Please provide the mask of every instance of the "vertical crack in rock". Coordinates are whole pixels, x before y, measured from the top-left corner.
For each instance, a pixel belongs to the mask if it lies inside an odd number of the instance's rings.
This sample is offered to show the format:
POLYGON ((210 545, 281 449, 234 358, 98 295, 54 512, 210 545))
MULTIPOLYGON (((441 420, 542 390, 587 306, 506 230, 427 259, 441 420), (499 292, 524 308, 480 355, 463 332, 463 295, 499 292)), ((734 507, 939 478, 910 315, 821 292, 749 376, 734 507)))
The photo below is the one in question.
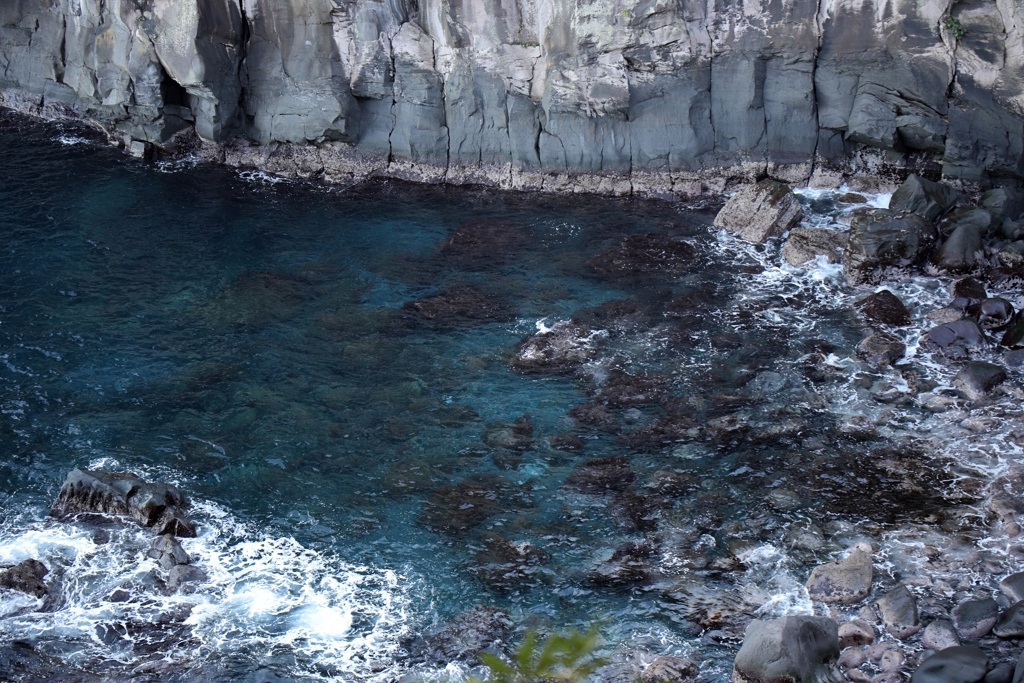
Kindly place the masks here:
POLYGON ((392 94, 391 117, 390 129, 388 135, 388 154, 386 162, 386 166, 389 170, 394 160, 392 139, 397 125, 397 66, 394 51, 393 39, 395 35, 390 35, 387 39, 391 66, 390 73, 392 82, 391 87, 392 94))

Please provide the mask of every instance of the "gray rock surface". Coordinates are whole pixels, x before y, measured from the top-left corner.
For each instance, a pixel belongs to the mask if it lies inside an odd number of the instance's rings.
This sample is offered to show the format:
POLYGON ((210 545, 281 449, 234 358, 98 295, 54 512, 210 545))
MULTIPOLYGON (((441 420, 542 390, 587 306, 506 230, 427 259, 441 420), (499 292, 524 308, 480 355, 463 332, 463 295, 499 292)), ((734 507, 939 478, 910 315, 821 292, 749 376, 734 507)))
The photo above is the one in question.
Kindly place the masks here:
POLYGON ((902 214, 880 208, 856 211, 851 221, 849 237, 843 261, 843 265, 847 280, 852 284, 861 284, 878 281, 889 270, 903 269, 918 262, 935 242, 935 227, 925 219, 913 213, 902 214))
POLYGON ((912 173, 907 179, 893 194, 889 204, 889 209, 896 212, 917 214, 929 221, 934 221, 951 209, 956 203, 958 196, 956 190, 947 185, 930 181, 912 173))
POLYGON ((37 598, 44 598, 48 593, 48 588, 44 581, 45 576, 50 572, 43 563, 34 559, 27 559, 15 565, 0 569, 0 587, 7 588, 32 595, 37 598))
POLYGON ((977 639, 987 634, 995 624, 999 615, 999 609, 995 600, 990 598, 985 599, 967 600, 960 603, 951 611, 953 623, 959 636, 965 639, 977 639))
POLYGON ((682 657, 666 656, 659 656, 644 669, 639 679, 643 683, 680 683, 691 680, 697 674, 698 668, 696 664, 690 660, 682 657))
POLYGON ((887 631, 898 639, 903 640, 915 634, 920 629, 916 599, 909 591, 905 585, 901 584, 878 599, 875 603, 887 631))
POLYGON ((959 224, 936 251, 932 258, 932 263, 941 270, 949 272, 960 272, 972 270, 978 265, 980 254, 982 250, 982 236, 977 226, 972 224, 959 224))
POLYGON ((796 227, 791 230, 782 251, 782 256, 790 265, 799 266, 819 256, 824 256, 828 263, 838 263, 841 259, 848 238, 845 233, 834 230, 822 228, 804 228, 796 227))
POLYGON ((870 550, 858 545, 845 557, 837 561, 815 567, 812 571, 806 585, 810 599, 826 602, 850 604, 860 601, 869 594, 873 578, 873 568, 870 550))
POLYGON ((838 633, 840 648, 855 647, 872 644, 875 640, 876 636, 873 626, 863 619, 856 618, 839 626, 838 633))
POLYGON ((873 367, 880 368, 895 364, 905 355, 905 346, 901 340, 890 334, 875 330, 858 344, 855 350, 856 356, 873 367))
POLYGON ((1024 637, 1024 602, 1017 602, 1005 610, 992 630, 994 634, 1002 638, 1017 638, 1024 637))
POLYGON ((1010 575, 1002 579, 999 585, 1002 592, 1014 603, 1024 600, 1024 572, 1019 572, 1010 575))
POLYGON ((988 665, 988 656, 979 648, 971 646, 958 646, 945 649, 924 660, 911 678, 911 683, 977 683, 983 679, 987 671, 988 665))
MULTIPOLYGON (((866 12, 856 0, 831 0, 822 6, 794 1, 654 4, 630 0, 576 4, 561 0, 461 0, 452 3, 345 0, 50 0, 39 3, 12 0, 0 6, 0 102, 37 115, 85 117, 132 141, 164 143, 181 130, 192 129, 203 139, 203 155, 226 163, 339 182, 379 176, 553 191, 693 195, 764 177, 835 187, 846 177, 928 168, 954 180, 1019 179, 1024 173, 1020 28, 1024 9, 1014 2, 980 4, 958 14, 968 32, 958 40, 939 28, 950 9, 944 4, 908 3, 889 13, 866 12)), ((992 209, 1010 205, 993 195, 992 209)))
POLYGON ((763 180, 753 185, 749 185, 736 192, 719 212, 714 221, 714 226, 735 233, 743 239, 753 242, 762 242, 771 237, 780 236, 796 224, 802 218, 802 209, 798 200, 786 184, 770 180, 763 180))
POLYGON ((1006 220, 1016 220, 1024 214, 1024 190, 1012 187, 997 187, 986 192, 980 197, 979 206, 988 211, 991 215, 993 226, 998 227, 1006 220))
POLYGON ((733 683, 781 683, 786 680, 795 683, 839 683, 844 679, 836 663, 840 654, 836 623, 826 617, 790 616, 772 620, 754 620, 747 628, 742 645, 735 658, 732 677, 733 683))
POLYGON ((922 644, 925 648, 937 651, 961 645, 960 638, 952 622, 944 619, 938 619, 933 621, 926 626, 922 635, 922 644))
POLYGON ((983 361, 971 361, 964 366, 955 377, 953 384, 958 389, 968 398, 972 400, 979 400, 987 396, 996 387, 1007 379, 1007 373, 1001 366, 983 361))

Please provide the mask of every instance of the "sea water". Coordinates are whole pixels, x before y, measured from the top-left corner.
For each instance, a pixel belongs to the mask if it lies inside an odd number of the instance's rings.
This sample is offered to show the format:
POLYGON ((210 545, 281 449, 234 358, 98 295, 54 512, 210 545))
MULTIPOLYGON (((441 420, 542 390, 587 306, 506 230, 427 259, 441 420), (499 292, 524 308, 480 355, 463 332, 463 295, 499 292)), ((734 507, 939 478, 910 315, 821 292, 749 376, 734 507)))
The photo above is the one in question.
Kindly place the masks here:
MULTIPOLYGON (((904 366, 918 374, 870 370, 853 357, 865 326, 851 304, 873 290, 846 286, 840 267, 820 261, 796 268, 784 264, 777 244, 749 245, 710 226, 717 206, 511 193, 378 182, 338 189, 188 162, 154 164, 124 157, 79 128, 45 125, 6 115, 0 125, 0 565, 37 557, 49 567, 50 599, 0 591, 0 638, 8 676, 21 680, 95 679, 138 680, 396 680, 410 673, 451 678, 465 669, 411 658, 409 642, 476 604, 506 609, 517 627, 549 632, 600 624, 612 665, 605 677, 626 679, 657 653, 692 656, 708 680, 725 680, 745 624, 752 618, 819 612, 802 587, 808 571, 860 538, 871 539, 890 581, 920 569, 923 545, 979 549, 991 543, 975 506, 986 484, 1021 452, 1008 429, 966 430, 950 415, 924 410, 907 383, 925 377, 950 396, 953 369, 919 347, 925 312, 946 303, 948 280, 921 276, 890 285, 914 311, 904 366), (121 520, 54 520, 46 514, 67 472, 75 468, 127 471, 177 485, 189 498, 200 535, 182 544, 210 580, 173 595, 161 590, 147 532, 121 520), (563 372, 520 373, 508 364, 519 340, 573 319, 590 321, 596 350, 585 363, 563 372), (684 271, 603 277, 591 260, 637 233, 655 233, 691 244, 695 255, 684 271), (615 430, 579 424, 569 414, 621 374, 659 378, 663 400, 614 406, 615 430), (616 455, 629 460, 632 498, 582 493, 563 483, 581 462, 616 455), (441 500, 444 514, 459 513, 450 491, 465 482, 488 481, 500 499, 483 519, 453 531, 431 522, 423 507, 441 500), (542 549, 547 559, 509 585, 482 582, 480 568, 494 539, 542 549), (484 294, 500 315, 426 318, 404 304, 466 286, 484 294), (689 406, 695 425, 691 436, 653 444, 623 438, 663 418, 670 399, 689 406), (646 548, 641 579, 606 582, 594 573, 627 543, 646 548), (484 437, 525 415, 534 432, 531 448, 507 451, 484 437), (686 482, 641 520, 631 514, 667 472, 686 482), (624 300, 640 306, 642 323, 600 318, 601 304, 624 300), (493 243, 453 251, 451 237, 475 232, 493 243), (580 438, 577 451, 552 447, 565 434, 580 438)), ((830 191, 802 192, 809 225, 838 228, 851 208, 830 191)), ((1013 416, 1012 400, 992 409, 1013 416)))

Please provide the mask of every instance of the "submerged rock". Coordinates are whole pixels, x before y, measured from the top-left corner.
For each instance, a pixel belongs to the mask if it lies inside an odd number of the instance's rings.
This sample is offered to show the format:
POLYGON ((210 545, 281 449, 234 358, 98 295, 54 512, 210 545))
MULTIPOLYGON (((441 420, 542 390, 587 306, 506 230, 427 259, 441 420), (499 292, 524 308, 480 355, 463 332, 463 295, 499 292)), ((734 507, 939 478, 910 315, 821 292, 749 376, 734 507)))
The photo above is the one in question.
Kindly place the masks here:
POLYGON ((942 650, 924 660, 911 678, 911 683, 979 683, 984 677, 988 669, 988 656, 979 648, 972 646, 956 646, 942 650))
POLYGON ((460 321, 491 321, 507 319, 510 308, 503 302, 475 288, 466 285, 445 290, 436 294, 409 301, 403 305, 404 309, 414 313, 424 320, 437 324, 454 324, 460 321))
POLYGON ((487 545, 486 549, 477 554, 474 559, 476 566, 473 571, 482 583, 497 591, 508 592, 529 584, 549 572, 542 567, 550 562, 551 557, 548 552, 529 542, 516 542, 496 534, 489 534, 486 540, 487 545))
POLYGON ((843 260, 844 271, 849 282, 854 285, 875 282, 885 275, 888 270, 903 269, 918 262, 935 242, 935 230, 931 223, 915 214, 900 214, 881 209, 856 211, 851 223, 849 238, 843 260))
POLYGON ((921 216, 930 221, 936 220, 954 206, 958 198, 958 194, 956 190, 946 184, 929 181, 913 173, 906 180, 892 195, 888 208, 893 211, 913 213, 921 216))
POLYGON ((416 638, 407 646, 413 661, 426 661, 434 664, 443 665, 455 662, 477 663, 477 655, 484 650, 502 650, 511 631, 512 621, 505 611, 493 607, 477 606, 455 616, 447 623, 438 629, 416 638))
POLYGON ((595 566, 587 574, 587 580, 596 585, 603 586, 618 587, 645 582, 651 577, 650 558, 655 554, 655 549, 651 544, 627 542, 621 545, 614 551, 610 559, 595 566))
POLYGON ((509 365, 514 369, 526 372, 564 372, 590 360, 596 356, 596 342, 608 334, 602 330, 598 330, 576 323, 563 321, 554 324, 552 327, 529 336, 518 343, 514 349, 509 365))
POLYGON ((48 593, 48 588, 43 578, 50 572, 43 563, 34 559, 26 559, 16 565, 0 569, 0 587, 6 588, 28 594, 38 598, 45 598, 48 593))
POLYGON ((696 263, 697 250, 693 245, 685 241, 665 235, 654 233, 642 233, 626 236, 617 247, 599 254, 587 262, 588 267, 604 277, 614 280, 625 279, 644 274, 677 275, 692 269, 696 263))
POLYGON ((742 645, 734 661, 732 683, 839 683, 844 680, 836 662, 840 654, 836 623, 827 617, 789 616, 768 621, 756 620, 748 626, 742 645))
POLYGON ((629 468, 627 459, 623 456, 612 456, 591 459, 578 464, 565 480, 566 488, 589 494, 600 494, 626 490, 634 479, 634 475, 629 468))
POLYGON ((962 368, 955 377, 953 384, 968 398, 972 400, 979 400, 985 397, 996 387, 1007 379, 1006 371, 1000 366, 992 363, 981 361, 971 361, 962 368))
POLYGON ((421 522, 430 528, 452 536, 460 536, 484 522, 489 517, 500 512, 510 503, 515 503, 516 486, 505 478, 491 473, 483 473, 470 476, 455 485, 443 486, 434 491, 423 505, 420 516, 421 522))
POLYGON ((1003 298, 994 297, 984 299, 968 306, 967 313, 977 320, 980 326, 986 330, 997 330, 1005 327, 1010 324, 1015 312, 1011 303, 1003 298))
POLYGON ((483 436, 484 443, 493 448, 499 448, 518 451, 526 450, 532 447, 534 430, 528 416, 524 415, 511 423, 499 422, 489 424, 483 436))
POLYGON ((890 334, 879 331, 872 331, 872 333, 858 344, 855 351, 857 357, 876 368, 880 368, 895 364, 905 355, 905 346, 901 340, 890 334))
POLYGON ((787 185, 773 180, 763 180, 753 185, 745 186, 734 194, 716 216, 714 226, 735 233, 743 239, 753 242, 762 242, 771 237, 780 236, 799 222, 802 217, 802 209, 799 201, 787 185))
POLYGON ((845 233, 823 228, 808 228, 794 227, 790 231, 786 242, 782 250, 782 256, 790 265, 799 266, 819 256, 824 256, 828 263, 837 263, 841 261, 848 237, 845 233))
POLYGON ((870 549, 858 545, 843 559, 816 567, 812 571, 806 585, 809 596, 812 600, 834 603, 849 604, 856 603, 869 595, 873 578, 873 567, 870 549))
POLYGON ((57 518, 63 518, 80 513, 94 513, 129 516, 141 525, 150 529, 156 534, 168 534, 185 537, 194 537, 196 533, 194 525, 184 514, 189 503, 174 485, 163 483, 148 483, 133 473, 116 473, 100 471, 85 471, 76 469, 69 474, 50 510, 50 515, 57 518))
POLYGON ((916 600, 904 584, 900 583, 897 587, 887 593, 875 602, 887 630, 895 637, 901 640, 908 638, 917 632, 920 628, 916 600))
POLYGON ((858 301, 853 305, 866 317, 877 322, 896 327, 906 326, 911 323, 910 313, 904 304, 897 296, 887 289, 883 289, 858 301))
POLYGON ((691 680, 696 676, 698 669, 697 665, 687 658, 671 656, 659 656, 644 669, 639 678, 640 683, 684 683, 691 680))

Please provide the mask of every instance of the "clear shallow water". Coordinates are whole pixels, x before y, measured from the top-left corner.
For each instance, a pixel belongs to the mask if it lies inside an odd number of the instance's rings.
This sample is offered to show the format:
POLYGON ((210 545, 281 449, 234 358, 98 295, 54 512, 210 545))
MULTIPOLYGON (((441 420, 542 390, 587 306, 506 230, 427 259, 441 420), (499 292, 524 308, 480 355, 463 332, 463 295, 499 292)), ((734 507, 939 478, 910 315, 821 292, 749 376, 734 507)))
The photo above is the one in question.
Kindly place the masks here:
MULTIPOLYGON (((82 142, 82 134, 6 117, 0 123, 0 422, 0 565, 35 556, 48 563, 60 600, 39 610, 36 601, 9 593, 0 594, 0 633, 26 645, 3 655, 22 664, 26 681, 62 661, 100 676, 191 680, 396 679, 411 668, 407 640, 462 610, 482 603, 507 609, 520 627, 560 628, 600 621, 620 663, 652 652, 700 655, 707 678, 724 680, 746 618, 814 610, 801 587, 809 567, 831 557, 853 538, 872 537, 897 575, 918 561, 904 552, 928 532, 947 539, 973 524, 957 507, 980 498, 979 471, 993 477, 1017 450, 1000 432, 981 438, 918 406, 898 372, 873 373, 850 359, 862 332, 850 303, 867 292, 848 289, 836 267, 781 267, 776 245, 748 246, 709 228, 715 209, 595 198, 562 198, 384 184, 335 191, 189 164, 152 166, 82 142), (183 544, 212 580, 189 595, 162 596, 153 586, 147 534, 128 526, 59 523, 44 516, 67 472, 74 467, 126 470, 178 484, 192 500, 201 536, 183 544), (571 373, 522 373, 508 367, 513 347, 525 336, 571 318, 589 325, 596 353, 571 373), (695 255, 678 271, 611 277, 587 262, 637 233, 663 234, 694 246, 695 255), (614 496, 579 493, 564 483, 580 462, 623 455, 635 480, 614 496), (429 319, 403 307, 409 301, 466 286, 484 294, 490 319, 429 319), (509 581, 488 582, 482 570, 505 541, 539 547, 546 559, 509 581), (525 415, 533 428, 533 446, 522 451, 497 448, 493 426, 525 415), (627 542, 640 576, 610 584, 594 574, 627 542), (653 399, 607 398, 624 376, 649 379, 653 399), (596 401, 608 412, 608 424, 580 424, 569 412, 596 401), (492 502, 484 515, 452 524, 474 494, 492 502), (560 434, 581 438, 580 451, 552 447, 560 434), (123 585, 134 597, 126 603, 108 600, 123 585), (952 485, 968 476, 972 494, 952 485)), ((943 282, 922 278, 894 287, 922 312, 944 303, 943 282)), ((907 331, 912 366, 948 385, 951 370, 915 350, 922 323, 907 331)), ((826 225, 843 212, 826 193, 808 193, 809 222, 826 225)))

